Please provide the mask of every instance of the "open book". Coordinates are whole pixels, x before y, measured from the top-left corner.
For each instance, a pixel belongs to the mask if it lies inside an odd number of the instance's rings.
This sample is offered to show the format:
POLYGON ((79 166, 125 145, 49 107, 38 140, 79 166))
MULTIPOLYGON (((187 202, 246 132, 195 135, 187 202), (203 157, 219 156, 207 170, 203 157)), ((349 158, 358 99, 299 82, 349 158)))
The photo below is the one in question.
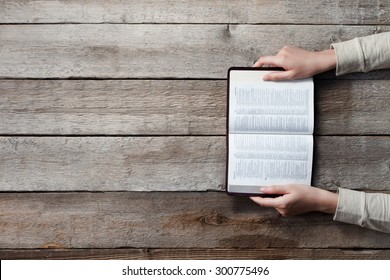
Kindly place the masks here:
POLYGON ((303 79, 294 81, 283 81, 277 82, 263 81, 262 77, 271 71, 283 71, 273 68, 232 67, 228 70, 227 143, 228 148, 227 157, 227 190, 228 194, 261 195, 260 186, 284 184, 300 184, 311 185, 313 151, 314 107, 314 86, 312 78, 303 79))

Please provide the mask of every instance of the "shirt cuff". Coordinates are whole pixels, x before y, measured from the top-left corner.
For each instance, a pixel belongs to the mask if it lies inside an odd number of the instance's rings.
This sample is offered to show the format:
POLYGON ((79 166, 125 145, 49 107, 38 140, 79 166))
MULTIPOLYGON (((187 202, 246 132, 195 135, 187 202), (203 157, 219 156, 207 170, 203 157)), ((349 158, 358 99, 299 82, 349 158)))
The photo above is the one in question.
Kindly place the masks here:
POLYGON ((365 67, 365 63, 363 51, 357 38, 351 40, 343 42, 335 43, 331 44, 331 48, 335 49, 336 55, 336 74, 337 76, 353 72, 364 72, 365 67))
POLYGON ((365 226, 366 217, 365 194, 364 192, 354 191, 352 190, 339 188, 339 195, 338 202, 335 214, 332 220, 336 221, 364 226, 365 226))

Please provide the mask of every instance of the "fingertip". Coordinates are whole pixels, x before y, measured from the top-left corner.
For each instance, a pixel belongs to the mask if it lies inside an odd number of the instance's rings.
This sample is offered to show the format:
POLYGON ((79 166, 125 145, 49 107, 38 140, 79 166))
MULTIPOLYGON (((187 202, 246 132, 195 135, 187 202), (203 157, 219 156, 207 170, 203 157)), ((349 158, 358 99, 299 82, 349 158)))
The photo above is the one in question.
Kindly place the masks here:
POLYGON ((278 186, 276 185, 268 185, 270 186, 265 186, 261 187, 261 191, 268 194, 274 194, 275 192, 278 188, 278 186))
POLYGON ((258 205, 263 207, 267 207, 267 205, 265 204, 267 204, 265 200, 264 200, 265 198, 258 196, 254 196, 256 197, 250 197, 251 200, 258 205))
POLYGON ((261 205, 260 204, 260 201, 258 201, 258 197, 252 197, 254 196, 250 197, 249 196, 250 200, 251 200, 257 204, 261 205))
POLYGON ((273 78, 268 75, 264 75, 263 77, 263 81, 272 81, 270 80, 273 78))
POLYGON ((282 76, 277 73, 273 73, 271 74, 267 74, 263 76, 263 80, 266 81, 277 81, 284 80, 282 76))
POLYGON ((259 58, 255 64, 255 67, 268 67, 274 65, 275 65, 275 58, 271 56, 263 56, 259 58))
POLYGON ((289 192, 289 188, 288 185, 273 185, 269 186, 265 186, 261 188, 261 192, 262 191, 267 194, 285 194, 289 192))
POLYGON ((264 193, 266 193, 270 191, 271 189, 271 187, 269 186, 264 186, 260 188, 260 191, 264 193))
POLYGON ((268 81, 278 81, 291 80, 291 75, 290 71, 282 71, 284 72, 279 72, 271 74, 268 74, 268 81))
POLYGON ((261 67, 262 63, 261 64, 260 60, 259 60, 256 62, 255 63, 253 66, 254 67, 261 67))

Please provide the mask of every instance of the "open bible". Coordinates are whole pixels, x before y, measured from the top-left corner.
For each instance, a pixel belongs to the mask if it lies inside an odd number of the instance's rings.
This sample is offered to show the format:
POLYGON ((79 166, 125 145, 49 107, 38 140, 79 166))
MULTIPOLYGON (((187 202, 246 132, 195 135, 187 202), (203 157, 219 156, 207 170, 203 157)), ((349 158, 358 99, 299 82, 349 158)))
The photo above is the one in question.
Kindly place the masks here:
POLYGON ((280 81, 276 82, 263 81, 262 77, 272 71, 282 71, 281 69, 271 68, 234 67, 229 69, 228 78, 227 135, 227 164, 226 189, 229 194, 254 195, 261 195, 260 186, 287 184, 311 184, 313 152, 314 106, 314 86, 312 78, 303 79, 294 81, 280 81))

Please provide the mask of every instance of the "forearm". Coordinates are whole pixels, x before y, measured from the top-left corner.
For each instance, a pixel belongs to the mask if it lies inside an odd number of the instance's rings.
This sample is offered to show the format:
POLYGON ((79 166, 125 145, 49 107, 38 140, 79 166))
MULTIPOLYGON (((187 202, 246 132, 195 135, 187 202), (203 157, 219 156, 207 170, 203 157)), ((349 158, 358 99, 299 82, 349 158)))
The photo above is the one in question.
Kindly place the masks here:
POLYGON ((339 188, 339 200, 333 220, 347 223, 354 224, 380 231, 390 233, 390 195, 378 193, 367 193, 339 188))
POLYGON ((336 52, 337 65, 336 68, 336 75, 340 75, 353 72, 365 72, 377 69, 381 69, 390 68, 390 32, 386 32, 364 37, 356 38, 348 41, 332 44, 331 46, 336 52))

